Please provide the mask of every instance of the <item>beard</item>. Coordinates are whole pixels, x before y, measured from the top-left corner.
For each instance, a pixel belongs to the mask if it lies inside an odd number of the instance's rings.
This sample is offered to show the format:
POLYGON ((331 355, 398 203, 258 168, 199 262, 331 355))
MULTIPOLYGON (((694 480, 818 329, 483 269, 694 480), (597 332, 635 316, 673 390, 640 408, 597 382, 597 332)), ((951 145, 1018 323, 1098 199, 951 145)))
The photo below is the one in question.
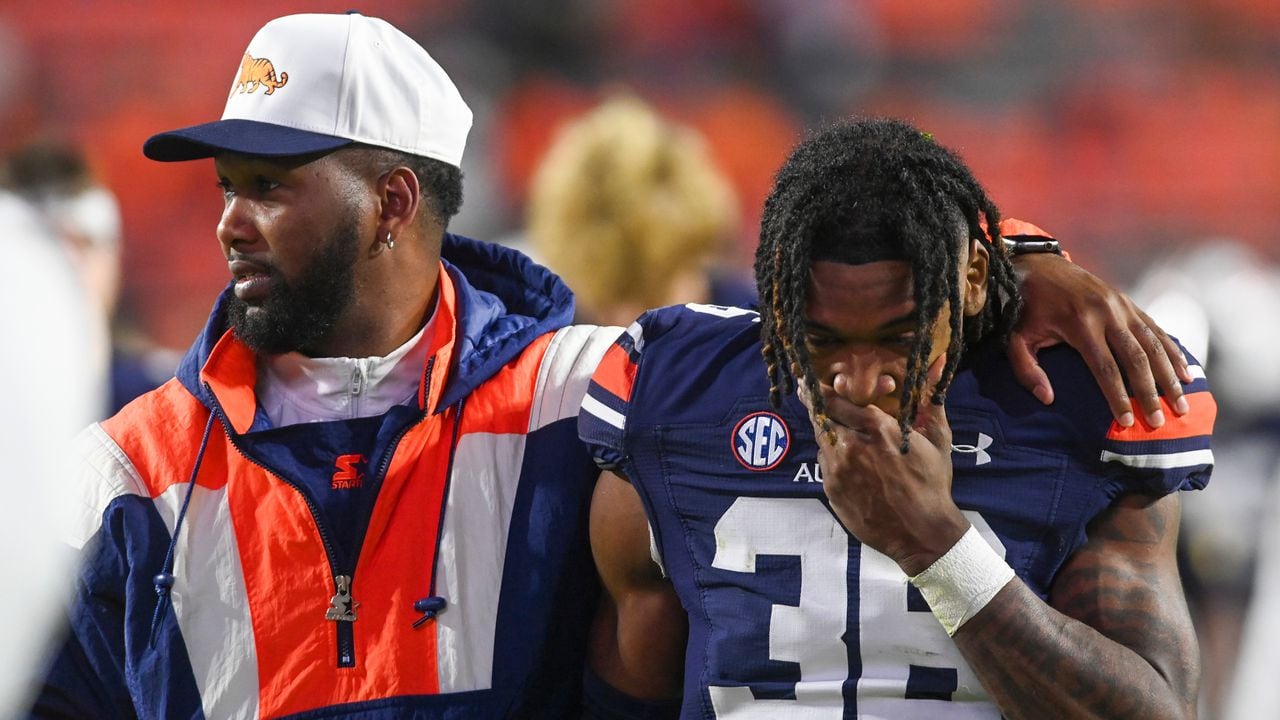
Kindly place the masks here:
POLYGON ((315 348, 335 327, 338 319, 352 302, 355 283, 354 267, 358 252, 358 233, 354 222, 338 229, 320 245, 310 261, 294 279, 285 279, 274 267, 270 269, 271 290, 266 300, 251 305, 232 294, 228 311, 232 328, 241 341, 258 354, 272 355, 315 348))

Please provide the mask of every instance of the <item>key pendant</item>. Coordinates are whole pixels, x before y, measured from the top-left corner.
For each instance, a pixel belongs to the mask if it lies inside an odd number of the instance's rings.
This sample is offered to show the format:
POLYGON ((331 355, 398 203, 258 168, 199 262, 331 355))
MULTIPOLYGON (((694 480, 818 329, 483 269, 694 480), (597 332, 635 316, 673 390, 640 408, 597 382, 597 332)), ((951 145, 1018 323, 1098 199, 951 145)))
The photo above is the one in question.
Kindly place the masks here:
POLYGON ((357 618, 355 610, 359 603, 354 603, 351 594, 351 576, 335 576, 336 593, 331 600, 331 607, 326 611, 325 620, 340 622, 354 622, 357 618))

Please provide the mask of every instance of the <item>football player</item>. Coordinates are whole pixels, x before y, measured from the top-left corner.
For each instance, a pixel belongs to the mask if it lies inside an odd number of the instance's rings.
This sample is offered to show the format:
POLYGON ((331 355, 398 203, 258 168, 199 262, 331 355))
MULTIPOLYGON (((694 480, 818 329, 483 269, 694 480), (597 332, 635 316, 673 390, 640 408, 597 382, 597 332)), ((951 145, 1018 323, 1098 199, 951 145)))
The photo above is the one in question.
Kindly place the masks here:
POLYGON ((587 685, 589 712, 694 718, 960 718, 1193 717, 1199 676, 1197 649, 1174 558, 1182 490, 1203 488, 1213 465, 1209 442, 1216 407, 1194 359, 1180 399, 1130 425, 1118 421, 1082 357, 1064 344, 1041 351, 1038 361, 1062 393, 1047 406, 1020 385, 1005 349, 1022 304, 998 210, 959 158, 917 129, 894 120, 865 120, 834 125, 801 143, 781 169, 765 208, 755 268, 762 310, 690 305, 647 312, 605 356, 584 401, 579 430, 606 471, 594 494, 591 524, 593 550, 607 593, 594 628, 587 685))

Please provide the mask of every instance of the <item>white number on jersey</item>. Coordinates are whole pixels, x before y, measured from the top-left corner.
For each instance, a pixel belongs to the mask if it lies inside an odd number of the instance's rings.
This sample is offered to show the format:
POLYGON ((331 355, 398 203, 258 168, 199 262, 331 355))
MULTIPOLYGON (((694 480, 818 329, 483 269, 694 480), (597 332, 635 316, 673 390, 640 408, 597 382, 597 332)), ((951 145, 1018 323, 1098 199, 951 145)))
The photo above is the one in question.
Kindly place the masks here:
MULTIPOLYGON (((798 606, 773 605, 767 623, 769 659, 798 663, 800 678, 795 687, 795 699, 756 699, 747 686, 708 688, 716 717, 725 720, 763 720, 782 717, 807 720, 844 718, 843 684, 849 676, 848 650, 844 642, 849 592, 858 594, 858 627, 847 630, 858 639, 862 671, 856 679, 857 717, 925 720, 999 718, 999 713, 941 625, 929 611, 908 611, 908 580, 899 567, 888 557, 860 543, 855 572, 849 574, 850 538, 822 502, 815 498, 741 498, 735 501, 714 527, 717 551, 712 566, 734 572, 755 573, 758 555, 787 555, 799 558, 801 583, 798 606), (913 674, 955 679, 949 701, 913 692, 908 680, 913 674), (850 574, 857 578, 857 587, 848 588, 850 574)), ((965 515, 1002 557, 1006 550, 984 519, 977 512, 965 511, 965 515)))

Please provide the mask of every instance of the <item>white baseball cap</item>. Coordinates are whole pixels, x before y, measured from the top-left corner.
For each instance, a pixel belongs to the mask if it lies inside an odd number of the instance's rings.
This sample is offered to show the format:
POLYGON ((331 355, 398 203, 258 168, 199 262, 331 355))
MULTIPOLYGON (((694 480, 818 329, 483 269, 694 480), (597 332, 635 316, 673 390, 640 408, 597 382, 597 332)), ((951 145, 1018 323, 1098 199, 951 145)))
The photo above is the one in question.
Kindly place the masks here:
POLYGON ((262 156, 290 156, 335 149, 356 142, 426 156, 459 167, 473 115, 446 73, 419 44, 386 21, 352 12, 347 14, 297 14, 268 21, 249 43, 237 72, 221 120, 154 135, 144 143, 143 153, 157 161, 180 161, 211 157, 223 151, 262 156))

